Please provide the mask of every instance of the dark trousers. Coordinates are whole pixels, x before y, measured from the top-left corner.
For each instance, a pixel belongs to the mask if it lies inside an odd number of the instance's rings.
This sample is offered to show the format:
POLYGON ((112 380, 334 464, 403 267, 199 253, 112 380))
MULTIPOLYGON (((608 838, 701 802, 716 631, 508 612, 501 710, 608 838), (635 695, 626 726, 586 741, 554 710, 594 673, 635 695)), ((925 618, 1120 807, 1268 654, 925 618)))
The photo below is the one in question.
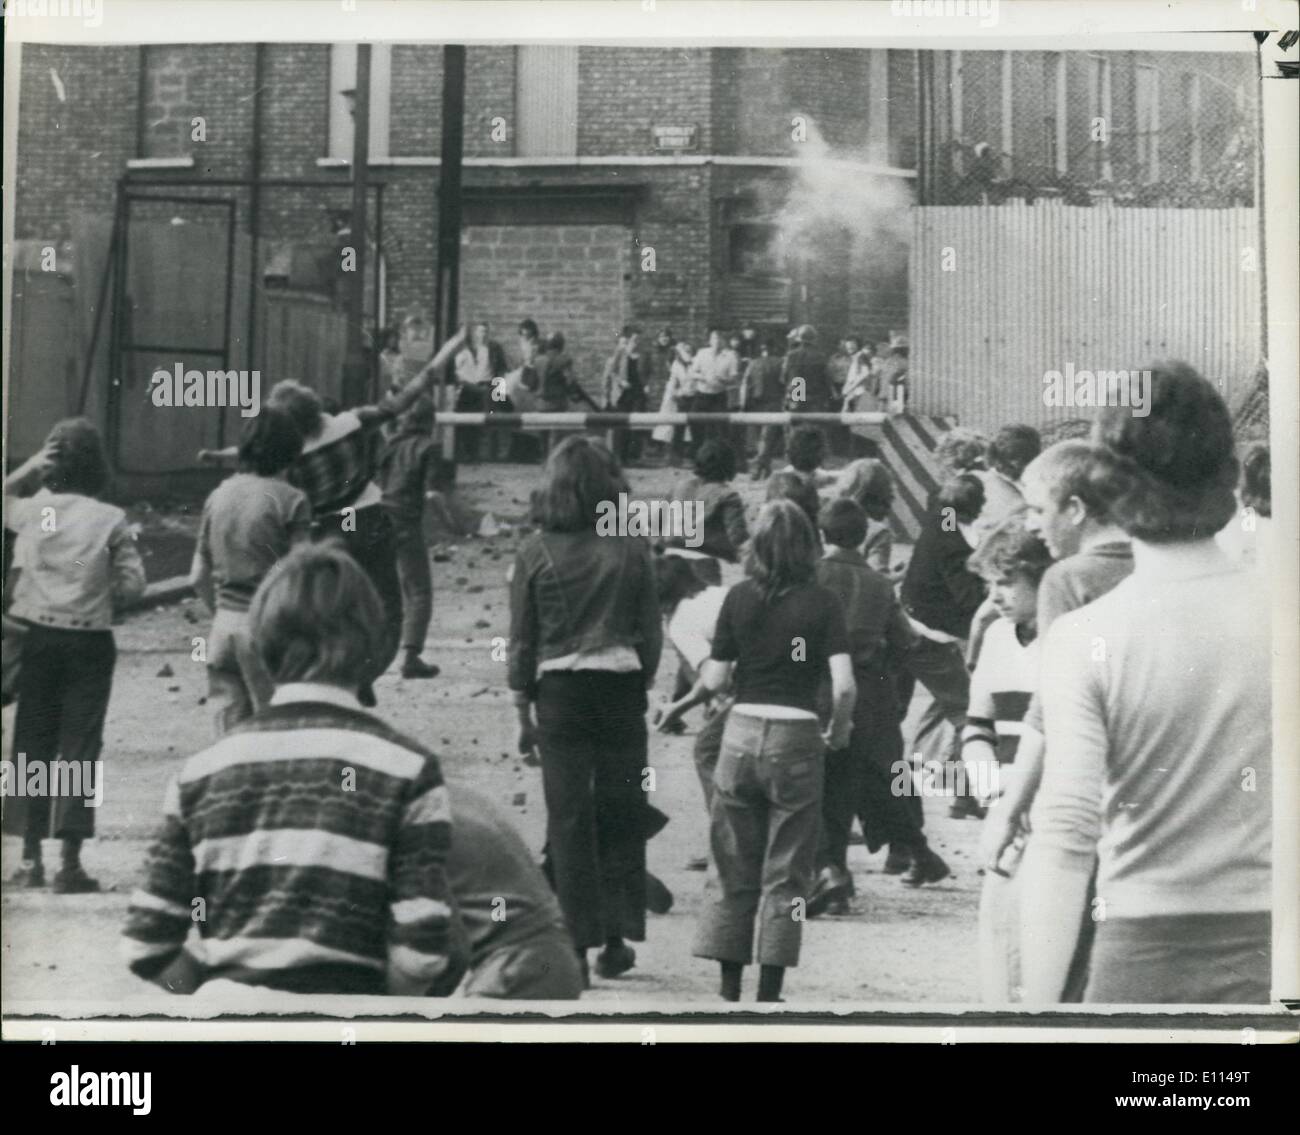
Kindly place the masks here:
MULTIPOLYGON (((691 448, 692 459, 698 451, 700 445, 712 438, 728 440, 729 430, 726 424, 708 423, 692 427, 693 442, 691 448)), ((696 394, 693 399, 692 412, 699 413, 725 413, 728 409, 726 392, 712 394, 706 393, 696 394)))
POLYGON ((397 654, 402 634, 403 613, 401 584, 397 566, 397 545, 395 528, 388 512, 383 506, 377 504, 360 508, 348 515, 330 514, 316 521, 316 533, 320 539, 339 539, 343 548, 366 574, 376 589, 383 604, 385 614, 384 637, 381 652, 370 668, 373 677, 378 677, 390 666, 397 654))
POLYGON ((404 524, 400 522, 396 536, 396 562, 402 599, 402 620, 400 642, 402 649, 422 652, 431 620, 433 599, 433 583, 428 551, 419 522, 404 524))
MULTIPOLYGON (((671 446, 671 453, 674 459, 679 459, 687 456, 686 434, 688 427, 683 425, 673 426, 673 432, 671 446)), ((694 408, 696 399, 692 396, 683 396, 676 399, 677 412, 690 413, 694 408)), ((693 430, 692 432, 692 447, 696 444, 693 430)))
POLYGON ((847 748, 826 753, 821 833, 817 858, 817 869, 832 866, 847 870, 847 852, 853 819, 858 818, 868 850, 874 852, 886 843, 916 855, 927 846, 919 796, 896 796, 891 790, 893 765, 903 754, 902 736, 896 723, 855 724, 847 748))
MULTIPOLYGON (((772 462, 781 446, 782 427, 777 425, 743 427, 748 435, 747 447, 753 449, 755 454, 754 471, 763 476, 770 475, 772 462)), ((744 408, 750 412, 779 412, 781 408, 779 402, 772 400, 753 400, 744 408)))
POLYGON ((639 672, 628 674, 597 671, 558 671, 543 674, 539 684, 537 711, 543 784, 547 810, 547 839, 557 895, 574 943, 580 951, 604 944, 611 937, 645 940, 646 797, 642 785, 648 758, 645 677, 639 672))
POLYGON ((23 836, 26 845, 44 838, 87 838, 93 835, 96 808, 85 805, 101 774, 90 764, 78 764, 83 796, 55 794, 61 780, 50 762, 95 762, 101 758, 103 729, 111 691, 116 652, 112 631, 73 631, 30 625, 23 647, 13 744, 13 760, 25 755, 28 778, 34 765, 45 765, 47 791, 41 795, 8 795, 4 801, 4 831, 23 836))
MULTIPOLYGON (((641 457, 642 439, 639 432, 628 428, 619 428, 614 431, 614 447, 615 455, 621 464, 625 465, 641 457)), ((638 386, 623 390, 615 406, 618 412, 627 413, 644 412, 646 407, 644 391, 638 386)))
POLYGON ((912 746, 914 756, 919 755, 925 760, 961 760, 961 735, 969 702, 970 674, 966 667, 963 646, 957 642, 942 642, 921 638, 908 654, 907 665, 913 676, 923 684, 932 696, 932 702, 924 710, 917 726, 912 746), (952 728, 946 746, 943 742, 943 728, 946 723, 952 728))

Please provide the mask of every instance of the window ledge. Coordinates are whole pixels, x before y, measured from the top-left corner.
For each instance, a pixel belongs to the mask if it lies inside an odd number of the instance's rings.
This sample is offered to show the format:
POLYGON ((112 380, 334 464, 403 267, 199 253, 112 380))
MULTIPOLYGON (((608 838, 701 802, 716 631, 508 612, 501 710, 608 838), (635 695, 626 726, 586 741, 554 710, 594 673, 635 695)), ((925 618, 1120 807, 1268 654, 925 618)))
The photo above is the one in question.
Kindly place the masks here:
POLYGON ((183 157, 163 157, 127 159, 126 166, 128 170, 190 169, 194 167, 195 163, 193 156, 185 156, 183 157))
MULTIPOLYGON (((706 154, 665 154, 661 155, 628 155, 529 157, 513 156, 492 157, 467 155, 463 160, 464 167, 528 168, 533 167, 654 166, 702 166, 711 164, 758 167, 797 168, 803 164, 803 159, 778 156, 749 156, 706 154)), ((835 166, 869 175, 914 179, 918 177, 917 170, 848 159, 833 159, 835 166)), ((441 158, 434 156, 395 156, 369 159, 368 168, 434 168, 440 166, 441 158)), ((350 169, 350 159, 322 157, 315 161, 317 168, 334 169, 350 169)))

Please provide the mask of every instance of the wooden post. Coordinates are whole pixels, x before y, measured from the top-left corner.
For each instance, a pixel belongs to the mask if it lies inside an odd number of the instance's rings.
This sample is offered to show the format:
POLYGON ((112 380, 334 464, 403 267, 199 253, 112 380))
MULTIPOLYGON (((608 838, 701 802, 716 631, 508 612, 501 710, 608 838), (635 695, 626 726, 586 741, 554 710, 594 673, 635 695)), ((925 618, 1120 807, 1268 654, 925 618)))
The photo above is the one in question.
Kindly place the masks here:
MULTIPOLYGON (((437 214, 437 256, 435 310, 435 346, 440 347, 456 330, 459 324, 459 270, 462 215, 462 172, 464 141, 465 66, 466 50, 464 45, 445 45, 443 55, 441 159, 437 214)), ((454 362, 442 374, 438 403, 441 410, 451 410, 450 400, 454 398, 455 388, 449 381, 454 362)), ((454 427, 442 428, 441 446, 444 459, 455 460, 454 427)))
POLYGON ((357 46, 356 86, 353 112, 354 122, 350 239, 353 257, 349 273, 347 334, 342 393, 345 406, 361 405, 369 389, 369 367, 364 349, 365 289, 365 257, 367 238, 367 207, 371 46, 363 43, 357 46))

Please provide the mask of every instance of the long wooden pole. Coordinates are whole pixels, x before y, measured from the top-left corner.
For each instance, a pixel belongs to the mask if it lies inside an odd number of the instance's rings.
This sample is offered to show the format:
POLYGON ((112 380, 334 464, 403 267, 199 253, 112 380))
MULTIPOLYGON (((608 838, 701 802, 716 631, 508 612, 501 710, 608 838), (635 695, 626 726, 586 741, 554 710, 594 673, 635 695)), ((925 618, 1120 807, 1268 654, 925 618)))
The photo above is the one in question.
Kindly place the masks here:
POLYGON ((369 367, 364 346, 365 294, 365 259, 367 236, 367 204, 369 143, 371 46, 359 43, 357 51, 356 85, 354 103, 354 132, 352 166, 352 192, 350 234, 351 260, 345 265, 349 282, 346 350, 343 380, 343 401, 345 406, 355 406, 364 402, 369 389, 369 367))
MULTIPOLYGON (((435 343, 438 348, 455 332, 459 324, 459 287, 462 216, 462 172, 463 162, 466 48, 462 45, 445 45, 443 52, 441 157, 437 207, 437 255, 435 309, 435 343)), ((440 411, 452 409, 448 401, 454 396, 454 389, 449 383, 453 367, 448 366, 442 375, 438 407, 440 411)), ((448 460, 454 459, 454 428, 448 427, 441 431, 442 454, 448 460)))

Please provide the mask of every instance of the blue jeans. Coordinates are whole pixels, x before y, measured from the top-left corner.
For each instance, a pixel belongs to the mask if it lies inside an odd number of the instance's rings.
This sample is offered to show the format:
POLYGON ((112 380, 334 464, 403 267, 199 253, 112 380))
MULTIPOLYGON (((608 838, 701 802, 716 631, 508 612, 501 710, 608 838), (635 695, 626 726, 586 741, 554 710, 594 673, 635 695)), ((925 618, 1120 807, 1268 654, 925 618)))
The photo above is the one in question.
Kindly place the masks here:
POLYGON ((804 903, 812 888, 822 794, 824 745, 817 719, 767 719, 732 710, 728 715, 714 778, 714 792, 710 810, 710 844, 717 877, 710 876, 693 952, 697 956, 749 965, 756 957, 762 965, 791 966, 798 965, 804 903))

